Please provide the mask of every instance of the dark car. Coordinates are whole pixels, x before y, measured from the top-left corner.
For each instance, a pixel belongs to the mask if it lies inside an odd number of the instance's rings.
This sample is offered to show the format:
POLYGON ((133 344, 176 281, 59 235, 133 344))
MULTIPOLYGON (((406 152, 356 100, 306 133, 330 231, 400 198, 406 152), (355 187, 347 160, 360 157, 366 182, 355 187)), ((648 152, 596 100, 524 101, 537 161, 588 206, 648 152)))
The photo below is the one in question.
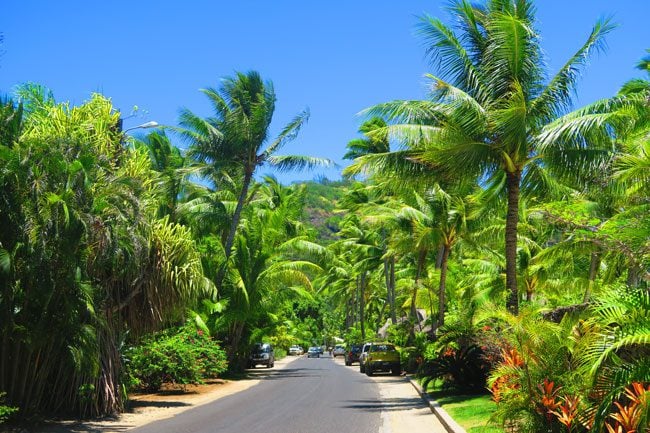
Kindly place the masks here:
POLYGON ((309 358, 313 358, 311 357, 318 358, 320 357, 320 351, 318 347, 311 347, 308 349, 307 356, 309 358))
POLYGON ((256 343, 253 347, 250 355, 248 364, 249 368, 253 368, 260 364, 264 365, 268 368, 273 367, 275 359, 274 356, 274 351, 272 345, 268 343, 256 343))
POLYGON ((345 355, 345 365, 350 366, 354 362, 359 362, 359 356, 361 352, 362 346, 363 345, 356 345, 352 344, 346 352, 345 355))

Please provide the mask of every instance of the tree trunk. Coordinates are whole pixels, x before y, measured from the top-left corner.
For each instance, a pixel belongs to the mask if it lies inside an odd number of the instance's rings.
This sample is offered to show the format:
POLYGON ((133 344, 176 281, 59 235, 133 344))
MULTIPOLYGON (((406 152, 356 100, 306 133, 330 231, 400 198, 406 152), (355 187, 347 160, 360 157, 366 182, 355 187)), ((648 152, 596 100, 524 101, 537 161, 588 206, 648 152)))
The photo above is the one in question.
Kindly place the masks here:
POLYGON ((517 246, 519 199, 521 172, 518 170, 512 173, 507 171, 507 183, 506 181, 508 199, 508 203, 505 232, 505 248, 506 270, 506 287, 508 291, 508 297, 506 305, 509 311, 513 314, 517 315, 519 311, 519 300, 517 282, 517 246))
POLYGON ((593 286, 598 274, 598 270, 600 266, 600 252, 596 251, 591 254, 591 258, 589 274, 588 279, 588 285, 585 291, 583 299, 583 303, 588 303, 590 299, 593 288, 593 286))
POLYGON ((364 317, 365 309, 365 291, 366 277, 366 273, 367 272, 363 271, 360 277, 359 282, 359 290, 360 294, 359 305, 359 311, 360 327, 362 340, 366 341, 365 340, 365 315, 364 317))
POLYGON ((391 301, 392 299, 391 308, 391 320, 393 324, 397 324, 396 313, 396 307, 395 302, 396 304, 395 285, 395 258, 391 256, 390 263, 390 270, 389 275, 390 279, 390 283, 391 301))
POLYGON ((243 182, 242 188, 240 192, 227 237, 224 244, 225 259, 224 263, 218 272, 215 281, 216 286, 218 291, 220 291, 222 287, 222 283, 228 267, 228 262, 232 252, 232 248, 238 225, 241 217, 241 213, 248 194, 249 187, 252 180, 253 171, 246 171, 243 182))
POLYGON ((394 282, 394 257, 384 259, 384 274, 387 293, 387 302, 389 306, 389 311, 390 317, 392 324, 396 324, 395 303, 394 291, 391 283, 394 282))
POLYGON ((420 331, 422 330, 421 324, 417 314, 416 303, 418 290, 421 284, 421 278, 424 271, 427 252, 426 250, 419 252, 416 265, 416 272, 414 290, 413 288, 411 303, 411 316, 414 321, 416 321, 419 327, 420 331))
POLYGON ((446 247, 445 246, 444 244, 440 246, 440 247, 437 254, 436 259, 435 269, 440 269, 442 265, 444 251, 446 247))
POLYGON ((446 301, 446 283, 447 271, 448 259, 450 252, 450 247, 447 245, 443 245, 443 249, 441 261, 440 272, 440 278, 438 295, 439 297, 438 322, 438 329, 444 325, 444 317, 446 301))
POLYGON ((635 288, 639 287, 641 279, 641 270, 638 264, 630 264, 630 267, 628 269, 627 280, 626 282, 629 288, 635 288))

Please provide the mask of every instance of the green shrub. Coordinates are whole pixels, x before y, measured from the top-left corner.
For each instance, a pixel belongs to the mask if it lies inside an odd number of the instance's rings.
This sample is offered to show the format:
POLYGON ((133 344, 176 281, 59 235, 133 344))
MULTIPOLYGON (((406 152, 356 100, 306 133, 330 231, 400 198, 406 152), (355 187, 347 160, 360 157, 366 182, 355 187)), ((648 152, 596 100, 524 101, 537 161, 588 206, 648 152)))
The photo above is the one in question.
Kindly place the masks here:
POLYGON ((169 383, 183 387, 189 384, 198 384, 203 383, 203 379, 216 377, 227 369, 226 354, 217 343, 201 331, 190 327, 168 330, 151 336, 145 339, 138 345, 128 349, 125 355, 127 378, 126 383, 133 389, 138 389, 152 392, 160 390, 163 383, 169 383))
POLYGON ((0 392, 0 424, 7 420, 12 414, 18 411, 18 408, 9 406, 3 405, 5 392, 0 392))
POLYGON ((486 382, 491 365, 486 360, 485 355, 481 347, 473 344, 456 349, 449 346, 432 358, 427 358, 418 371, 419 375, 423 380, 423 386, 427 386, 429 382, 438 379, 443 379, 445 387, 454 388, 461 391, 468 392, 485 392, 486 382))

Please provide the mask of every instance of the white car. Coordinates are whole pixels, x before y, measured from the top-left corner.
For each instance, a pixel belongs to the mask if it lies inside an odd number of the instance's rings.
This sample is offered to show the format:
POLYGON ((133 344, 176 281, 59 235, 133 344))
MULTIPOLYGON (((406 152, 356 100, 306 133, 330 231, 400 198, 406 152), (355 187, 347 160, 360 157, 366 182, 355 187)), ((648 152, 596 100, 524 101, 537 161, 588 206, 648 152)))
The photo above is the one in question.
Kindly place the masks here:
POLYGON ((305 352, 304 351, 302 347, 297 345, 294 345, 289 348, 289 354, 297 356, 297 355, 301 355, 305 352))
POLYGON ((334 357, 341 356, 345 356, 346 352, 346 350, 344 346, 340 345, 336 345, 332 351, 332 356, 334 357))

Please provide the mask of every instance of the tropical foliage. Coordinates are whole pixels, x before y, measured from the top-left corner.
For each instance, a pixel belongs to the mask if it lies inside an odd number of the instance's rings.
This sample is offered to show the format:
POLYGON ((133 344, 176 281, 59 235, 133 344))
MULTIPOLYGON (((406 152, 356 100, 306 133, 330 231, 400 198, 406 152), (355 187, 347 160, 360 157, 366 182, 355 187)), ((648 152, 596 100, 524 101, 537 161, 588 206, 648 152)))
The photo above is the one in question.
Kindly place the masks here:
MULTIPOLYGON (((276 154, 305 126, 309 111, 302 111, 271 139, 276 97, 272 84, 255 72, 239 73, 204 91, 213 112, 204 118, 185 108, 180 111, 179 124, 136 138, 126 137, 109 99, 97 94, 80 106, 58 103, 47 89, 30 83, 0 102, 0 374, 0 419, 19 407, 20 415, 45 414, 103 415, 123 410, 127 388, 158 389, 166 382, 183 386, 229 370, 243 371, 252 342, 272 342, 278 355, 292 346, 388 339, 400 346, 404 369, 419 372, 424 381, 443 385, 443 392, 487 393, 497 404, 491 421, 517 432, 647 432, 649 415, 650 345, 649 91, 647 76, 631 80, 609 98, 573 110, 577 78, 593 53, 600 50, 613 25, 599 20, 584 42, 558 71, 547 70, 532 0, 455 1, 449 5, 450 21, 423 15, 417 27, 433 69, 430 92, 424 100, 384 102, 365 110, 359 137, 349 140, 344 158, 353 160, 341 181, 320 180, 287 186, 259 173, 261 167, 289 170, 330 164, 315 157, 276 154)), ((637 66, 647 75, 647 57, 637 66)))

